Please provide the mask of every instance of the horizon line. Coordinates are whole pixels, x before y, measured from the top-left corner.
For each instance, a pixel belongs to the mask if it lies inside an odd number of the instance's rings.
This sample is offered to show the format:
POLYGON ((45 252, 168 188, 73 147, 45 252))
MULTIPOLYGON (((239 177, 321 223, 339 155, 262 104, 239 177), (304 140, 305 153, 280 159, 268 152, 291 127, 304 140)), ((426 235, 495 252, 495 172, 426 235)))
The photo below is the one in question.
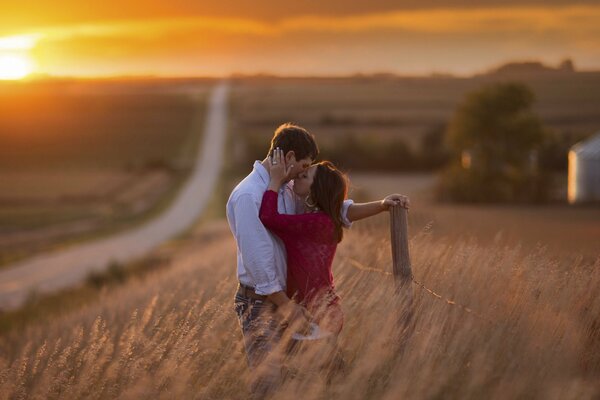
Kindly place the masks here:
MULTIPOLYGON (((18 80, 0 79, 0 83, 28 83, 44 81, 58 81, 62 80, 81 81, 156 80, 185 80, 206 79, 210 80, 231 79, 256 78, 295 79, 337 79, 360 78, 448 78, 465 79, 486 76, 501 76, 539 74, 541 71, 518 71, 503 73, 499 73, 494 69, 489 69, 485 71, 468 74, 463 74, 447 72, 432 72, 420 74, 416 74, 386 71, 370 72, 358 72, 342 74, 286 74, 266 72, 246 73, 237 72, 229 74, 217 75, 181 75, 159 74, 125 74, 103 75, 64 75, 42 74, 33 74, 18 80)), ((573 71, 563 71, 550 69, 541 72, 551 75, 557 74, 600 73, 600 68, 596 69, 577 69, 573 71)))

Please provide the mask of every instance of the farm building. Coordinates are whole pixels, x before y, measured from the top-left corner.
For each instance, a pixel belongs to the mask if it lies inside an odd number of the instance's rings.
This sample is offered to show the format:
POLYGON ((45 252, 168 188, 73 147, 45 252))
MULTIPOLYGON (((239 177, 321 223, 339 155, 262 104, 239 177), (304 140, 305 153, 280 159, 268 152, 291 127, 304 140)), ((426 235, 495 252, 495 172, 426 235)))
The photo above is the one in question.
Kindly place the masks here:
POLYGON ((571 147, 568 156, 568 200, 570 204, 589 202, 600 201, 600 131, 590 138, 571 147))

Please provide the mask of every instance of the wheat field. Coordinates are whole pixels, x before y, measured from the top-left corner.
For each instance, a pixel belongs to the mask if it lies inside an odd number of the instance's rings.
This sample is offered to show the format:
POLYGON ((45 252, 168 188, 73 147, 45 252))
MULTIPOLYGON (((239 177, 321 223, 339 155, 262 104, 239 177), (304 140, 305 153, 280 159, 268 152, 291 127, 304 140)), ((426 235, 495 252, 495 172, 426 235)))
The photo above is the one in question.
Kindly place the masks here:
MULTIPOLYGON (((311 367, 319 345, 314 344, 286 362, 304 372, 288 376, 274 398, 415 399, 502 399, 517 398, 550 399, 591 399, 600 396, 600 298, 600 258, 591 264, 582 258, 561 259, 548 256, 545 247, 525 248, 504 245, 500 239, 491 245, 480 245, 475 238, 452 236, 433 239, 430 226, 411 234, 410 247, 414 278, 434 291, 435 295, 414 284, 413 323, 410 333, 401 337, 397 323, 399 307, 390 273, 391 258, 387 215, 356 223, 339 246, 334 265, 335 279, 346 317, 339 343, 348 368, 327 380, 323 371, 311 367)), ((140 399, 244 399, 249 396, 244 382, 248 374, 232 299, 235 289, 235 246, 224 220, 202 225, 171 249, 170 267, 101 291, 97 300, 51 318, 43 318, 22 329, 13 329, 0 338, 0 399, 140 399)))

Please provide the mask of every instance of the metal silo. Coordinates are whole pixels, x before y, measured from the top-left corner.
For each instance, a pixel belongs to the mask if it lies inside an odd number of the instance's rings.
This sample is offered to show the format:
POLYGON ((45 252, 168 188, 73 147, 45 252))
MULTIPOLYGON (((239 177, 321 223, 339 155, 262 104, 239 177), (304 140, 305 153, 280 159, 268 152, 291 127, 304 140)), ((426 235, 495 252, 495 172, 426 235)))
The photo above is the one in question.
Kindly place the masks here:
POLYGON ((589 202, 600 201, 600 132, 590 138, 571 147, 568 156, 568 200, 570 204, 589 202))

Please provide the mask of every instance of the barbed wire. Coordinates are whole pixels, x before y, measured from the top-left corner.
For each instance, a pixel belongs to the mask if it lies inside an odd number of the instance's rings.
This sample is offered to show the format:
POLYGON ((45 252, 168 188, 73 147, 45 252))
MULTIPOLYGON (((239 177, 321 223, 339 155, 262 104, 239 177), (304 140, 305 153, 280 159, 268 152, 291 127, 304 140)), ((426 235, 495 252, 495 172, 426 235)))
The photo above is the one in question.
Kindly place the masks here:
MULTIPOLYGON (((450 305, 455 306, 470 314, 487 322, 494 325, 497 325, 497 323, 489 318, 486 317, 470 308, 465 306, 439 294, 427 287, 422 283, 418 281, 412 276, 411 277, 412 282, 430 294, 434 297, 450 305)), ((393 273, 380 269, 368 267, 364 265, 357 260, 350 257, 346 257, 349 263, 355 268, 363 271, 370 272, 375 272, 384 275, 389 276, 393 276, 393 273)))

